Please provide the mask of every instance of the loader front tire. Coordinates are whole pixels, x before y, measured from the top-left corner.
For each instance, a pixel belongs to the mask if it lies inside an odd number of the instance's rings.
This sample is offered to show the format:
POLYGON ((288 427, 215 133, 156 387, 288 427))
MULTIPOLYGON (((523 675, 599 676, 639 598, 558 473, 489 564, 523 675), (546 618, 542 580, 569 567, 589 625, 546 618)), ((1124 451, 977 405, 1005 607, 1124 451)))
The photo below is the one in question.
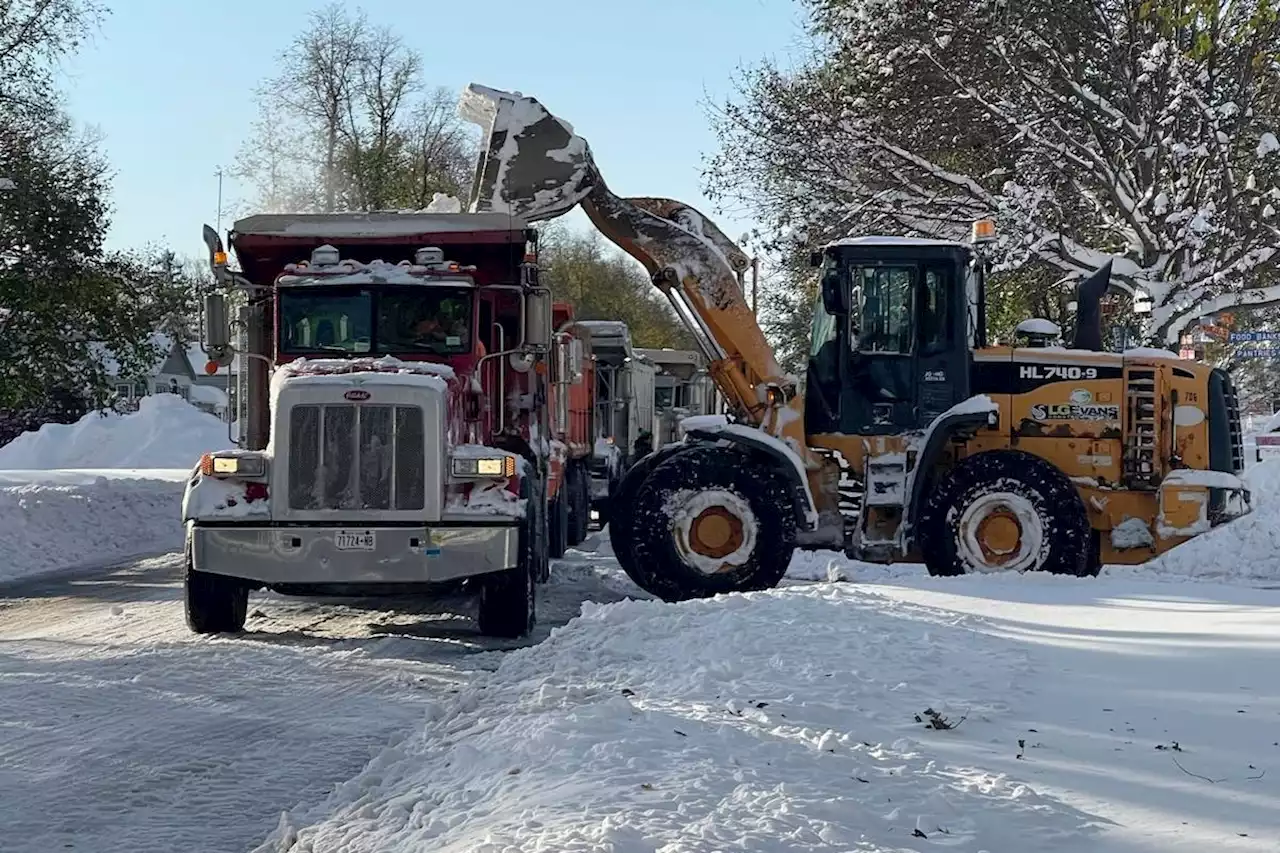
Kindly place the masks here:
POLYGON ((655 466, 645 477, 627 508, 627 532, 623 539, 628 558, 619 561, 633 581, 644 590, 668 602, 709 597, 717 594, 771 589, 784 577, 795 547, 795 531, 790 485, 777 473, 738 449, 704 446, 682 451, 655 466))
POLYGON ((1044 571, 1081 577, 1092 573, 1089 556, 1093 543, 1086 510, 1071 482, 1056 468, 1039 457, 1019 451, 997 449, 965 458, 930 490, 915 526, 917 543, 930 575, 940 576, 1011 571, 1044 571))

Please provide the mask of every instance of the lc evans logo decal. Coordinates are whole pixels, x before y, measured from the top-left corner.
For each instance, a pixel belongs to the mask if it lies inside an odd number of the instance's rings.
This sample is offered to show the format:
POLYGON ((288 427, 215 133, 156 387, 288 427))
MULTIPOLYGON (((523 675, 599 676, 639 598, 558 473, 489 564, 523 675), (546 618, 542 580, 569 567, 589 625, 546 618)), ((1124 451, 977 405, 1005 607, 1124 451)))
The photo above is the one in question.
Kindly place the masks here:
POLYGON ((1075 389, 1070 396, 1070 403, 1042 405, 1032 405, 1030 412, 1032 418, 1039 421, 1053 420, 1119 421, 1121 408, 1117 405, 1100 405, 1094 403, 1092 394, 1087 389, 1075 389))
POLYGON ((352 389, 344 393, 344 399, 351 401, 360 402, 369 400, 371 396, 370 392, 362 389, 352 389))

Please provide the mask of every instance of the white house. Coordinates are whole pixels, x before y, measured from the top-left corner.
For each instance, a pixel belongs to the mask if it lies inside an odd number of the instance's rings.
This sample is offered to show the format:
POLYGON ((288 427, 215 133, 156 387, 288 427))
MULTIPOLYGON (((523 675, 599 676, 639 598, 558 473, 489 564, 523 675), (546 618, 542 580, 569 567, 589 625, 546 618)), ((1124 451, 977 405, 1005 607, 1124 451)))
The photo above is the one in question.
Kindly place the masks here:
POLYGON ((151 394, 174 393, 201 409, 221 417, 225 416, 228 406, 227 375, 209 377, 203 372, 207 359, 196 344, 194 351, 200 355, 198 365, 191 362, 192 348, 182 346, 169 336, 158 333, 151 337, 150 344, 160 352, 154 363, 139 375, 121 376, 119 363, 111 352, 101 345, 90 345, 102 361, 106 371, 113 381, 117 408, 125 410, 136 409, 140 398, 151 394))

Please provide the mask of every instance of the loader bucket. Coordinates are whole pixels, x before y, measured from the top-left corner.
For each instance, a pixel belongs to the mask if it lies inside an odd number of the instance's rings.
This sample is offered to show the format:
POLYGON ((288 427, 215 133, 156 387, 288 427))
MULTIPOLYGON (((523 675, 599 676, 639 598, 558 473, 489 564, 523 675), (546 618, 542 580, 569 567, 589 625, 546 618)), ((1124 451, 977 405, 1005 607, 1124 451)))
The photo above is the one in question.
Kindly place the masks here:
POLYGON ((480 126, 485 134, 473 181, 470 212, 507 213, 530 222, 553 218, 568 212, 590 192, 598 177, 586 140, 574 133, 571 125, 553 116, 535 99, 470 83, 463 92, 458 107, 460 117, 480 126))

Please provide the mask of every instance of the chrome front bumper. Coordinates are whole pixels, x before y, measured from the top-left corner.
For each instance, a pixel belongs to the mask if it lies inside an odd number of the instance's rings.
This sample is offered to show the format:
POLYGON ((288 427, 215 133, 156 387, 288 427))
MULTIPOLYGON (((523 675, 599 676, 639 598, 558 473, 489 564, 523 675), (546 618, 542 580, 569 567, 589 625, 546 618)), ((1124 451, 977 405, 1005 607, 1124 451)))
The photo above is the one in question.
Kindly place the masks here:
POLYGON ((192 547, 192 565, 195 570, 268 584, 298 584, 431 583, 461 579, 516 567, 518 560, 518 527, 514 525, 387 527, 337 526, 273 527, 244 525, 208 526, 193 524, 188 528, 192 547), (343 533, 373 534, 373 542, 363 541, 364 550, 339 549, 336 534, 343 533))

